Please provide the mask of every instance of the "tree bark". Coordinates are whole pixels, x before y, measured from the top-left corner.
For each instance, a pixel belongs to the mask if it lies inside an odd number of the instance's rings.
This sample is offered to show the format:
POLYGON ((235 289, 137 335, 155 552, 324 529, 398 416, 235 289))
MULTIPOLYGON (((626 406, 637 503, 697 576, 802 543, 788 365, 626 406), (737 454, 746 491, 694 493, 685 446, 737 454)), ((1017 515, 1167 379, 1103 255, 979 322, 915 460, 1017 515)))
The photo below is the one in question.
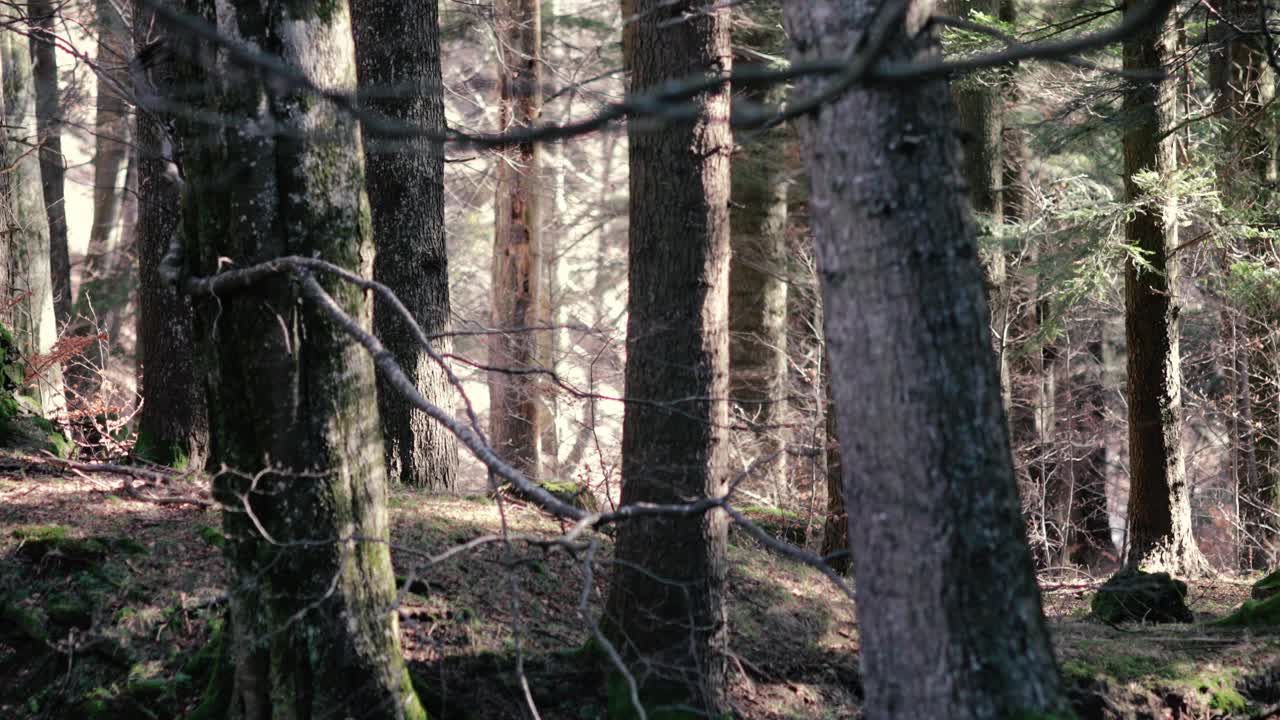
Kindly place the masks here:
MULTIPOLYGON (((364 349, 304 296, 303 278, 277 275, 239 290, 196 298, 196 336, 207 363, 213 463, 233 470, 217 477, 214 495, 222 504, 232 591, 229 595, 235 675, 229 715, 246 720, 322 717, 425 718, 401 656, 390 555, 384 460, 373 363, 364 349)), ((372 274, 373 249, 359 125, 349 115, 301 90, 284 90, 255 76, 229 72, 220 64, 183 63, 182 87, 202 89, 193 117, 182 121, 187 188, 184 226, 187 270, 201 277, 290 254, 321 258, 369 278, 372 274), (225 122, 210 127, 197 119, 214 109, 225 122), (252 128, 280 128, 278 133, 253 132, 252 128)), ((216 25, 219 32, 276 56, 321 88, 346 95, 356 90, 356 62, 347 2, 301 0, 264 6, 256 0, 187 0, 187 10, 216 25)), ((363 291, 326 274, 314 279, 364 331, 372 327, 372 302, 363 291)), ((208 45, 190 49, 193 58, 218 58, 220 53, 208 45)))
POLYGON ((30 384, 32 398, 45 416, 63 409, 63 375, 57 362, 47 366, 36 356, 49 354, 57 338, 57 328, 53 305, 54 291, 51 280, 49 227, 41 180, 40 156, 37 151, 39 135, 36 120, 36 94, 28 36, 15 28, 0 29, 0 79, 2 83, 3 134, 0 138, 0 164, 5 170, 0 176, 0 208, 3 212, 2 228, 6 236, 3 242, 4 263, 0 263, 0 297, 5 309, 0 315, 0 322, 11 332, 31 371, 39 371, 30 384))
MULTIPOLYGON (((916 81, 912 83, 854 88, 801 123, 812 188, 811 203, 824 297, 849 514, 850 540, 859 595, 865 715, 877 718, 1009 718, 1065 711, 1052 650, 1044 624, 1018 500, 974 226, 965 197, 953 131, 956 119, 945 81, 916 81)), ((879 4, 870 0, 789 0, 784 7, 797 61, 845 54, 872 23, 879 4)), ((927 1, 908 4, 904 22, 890 29, 884 57, 897 63, 937 54, 937 40, 921 29, 934 7, 927 1)), ((824 83, 810 79, 797 84, 801 98, 816 92, 824 83)))
MULTIPOLYGON (((492 324, 495 331, 490 340, 489 365, 513 372, 490 371, 490 440, 502 456, 532 480, 539 480, 542 433, 542 375, 528 371, 539 367, 542 331, 530 330, 539 325, 543 315, 541 200, 539 193, 540 153, 535 143, 520 143, 498 156, 495 204, 495 240, 492 271, 492 324)), ((530 127, 537 121, 542 107, 541 20, 539 0, 498 0, 495 6, 500 52, 500 126, 505 132, 530 127)))
MULTIPOLYGON (((1125 272, 1126 328, 1128 375, 1130 493, 1128 503, 1129 538, 1125 563, 1132 566, 1159 566, 1176 573, 1198 573, 1207 566, 1192 535, 1190 487, 1186 478, 1182 446, 1182 401, 1179 341, 1179 260, 1172 252, 1177 246, 1176 200, 1158 188, 1142 187, 1136 175, 1152 171, 1165 183, 1176 169, 1174 137, 1160 137, 1174 124, 1176 87, 1171 80, 1133 82, 1125 93, 1124 108, 1130 119, 1124 138, 1124 169, 1127 200, 1138 207, 1125 225, 1126 241, 1142 253, 1147 266, 1128 260, 1125 272)), ((1124 66, 1125 70, 1165 72, 1175 49, 1171 23, 1167 17, 1124 42, 1124 66)), ((1133 12, 1140 4, 1127 0, 1126 12, 1133 12)))
POLYGON ((205 387, 197 379, 191 299, 161 277, 161 263, 179 229, 182 205, 179 143, 167 126, 172 119, 158 107, 148 107, 148 101, 173 90, 175 63, 170 42, 154 19, 154 10, 142 3, 134 10, 134 39, 140 55, 131 61, 132 78, 140 103, 136 118, 138 181, 137 245, 139 302, 137 328, 139 394, 142 400, 135 454, 160 464, 201 468, 208 458, 209 434, 205 387))
MULTIPOLYGON (((731 397, 751 431, 747 460, 761 463, 751 477, 780 503, 790 494, 786 448, 788 358, 787 353, 787 209, 788 187, 786 148, 791 131, 785 125, 770 129, 747 132, 733 159, 731 200, 732 254, 729 284, 731 397)), ((759 66, 758 53, 778 56, 786 50, 778 3, 747 5, 740 13, 734 29, 733 44, 752 53, 734 58, 738 64, 759 66)), ((758 112, 761 107, 775 108, 785 103, 787 88, 783 83, 763 88, 749 88, 736 94, 734 101, 758 112)))
MULTIPOLYGON (((627 336, 626 390, 630 399, 624 414, 622 503, 672 503, 721 496, 727 489, 729 219, 731 134, 727 86, 693 98, 694 119, 655 126, 638 119, 629 124, 630 160, 629 312, 627 336)), ((642 701, 649 708, 680 703, 715 718, 727 712, 726 515, 715 511, 692 517, 656 516, 630 521, 619 527, 616 555, 619 562, 607 602, 605 623, 639 682, 642 701)), ((671 3, 666 0, 636 0, 624 53, 633 94, 690 74, 722 75, 731 69, 729 9, 711 0, 671 3)))
POLYGON ((821 553, 826 558, 843 551, 844 555, 827 561, 832 568, 842 574, 847 574, 851 565, 851 558, 848 553, 849 545, 848 511, 845 503, 843 475, 838 427, 838 410, 835 405, 830 375, 830 367, 824 353, 824 386, 825 396, 824 413, 825 435, 825 461, 827 496, 827 507, 821 553))
MULTIPOLYGON (((397 140, 378 136, 365 126, 367 177, 376 249, 373 277, 393 290, 429 337, 450 331, 449 281, 444 222, 444 148, 441 142, 424 138, 397 140)), ((437 0, 422 0, 406 3, 395 0, 351 0, 362 104, 383 118, 441 133, 445 128, 437 0)), ((378 380, 378 403, 385 439, 388 477, 405 484, 440 491, 453 490, 457 479, 457 440, 451 433, 407 402, 384 378, 378 380)), ((403 318, 381 302, 374 307, 374 327, 382 341, 426 400, 450 410, 453 396, 445 372, 416 341, 403 318)), ((447 336, 433 342, 440 355, 449 353, 453 344, 447 336)))
POLYGON ((72 307, 70 264, 65 199, 65 160, 62 153, 62 110, 55 47, 52 40, 56 16, 52 0, 29 0, 29 13, 34 33, 31 48, 36 97, 36 117, 40 140, 41 177, 50 234, 50 256, 56 320, 60 328, 70 320, 72 307))

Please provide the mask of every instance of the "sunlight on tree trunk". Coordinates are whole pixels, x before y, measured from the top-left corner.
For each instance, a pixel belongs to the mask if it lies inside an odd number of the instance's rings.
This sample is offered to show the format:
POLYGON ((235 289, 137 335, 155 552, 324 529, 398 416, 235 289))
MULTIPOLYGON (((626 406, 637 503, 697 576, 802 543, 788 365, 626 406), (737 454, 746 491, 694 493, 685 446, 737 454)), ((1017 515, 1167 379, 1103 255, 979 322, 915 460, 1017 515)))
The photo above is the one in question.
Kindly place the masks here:
MULTIPOLYGON (((807 156, 840 438, 858 602, 865 716, 879 718, 1004 718, 1049 715, 1065 710, 1022 523, 974 227, 963 193, 953 125, 957 122, 945 81, 854 88, 801 123, 807 156)), ((870 0, 792 0, 784 5, 797 60, 840 56, 873 21, 878 5, 870 0)), ((904 19, 888 29, 886 58, 895 62, 937 55, 931 35, 917 36, 933 7, 928 1, 908 4, 904 19)), ((800 81, 798 92, 815 93, 821 82, 800 81)))

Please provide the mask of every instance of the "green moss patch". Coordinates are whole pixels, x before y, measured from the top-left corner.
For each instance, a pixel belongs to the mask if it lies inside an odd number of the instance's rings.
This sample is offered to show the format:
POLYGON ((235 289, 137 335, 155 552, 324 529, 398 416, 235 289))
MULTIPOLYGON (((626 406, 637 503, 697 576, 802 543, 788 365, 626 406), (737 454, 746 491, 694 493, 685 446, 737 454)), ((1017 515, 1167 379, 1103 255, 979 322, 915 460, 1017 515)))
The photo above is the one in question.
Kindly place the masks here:
MULTIPOLYGON (((778 508, 762 506, 749 506, 740 509, 741 513, 750 521, 768 535, 773 538, 793 544, 803 546, 807 540, 807 527, 802 516, 793 512, 778 508)), ((743 532, 738 527, 735 532, 743 532)))
POLYGON ((1149 573, 1134 569, 1125 569, 1115 574, 1100 588, 1091 601, 1091 613, 1105 623, 1141 622, 1158 623, 1191 622, 1194 618, 1186 604, 1187 586, 1185 582, 1173 578, 1167 573, 1149 573))
POLYGON ((1276 595, 1280 595, 1280 570, 1276 570, 1255 583, 1251 589, 1251 598, 1257 600, 1264 600, 1276 595))
POLYGON ((1249 627, 1280 626, 1280 595, 1273 595, 1265 600, 1247 600, 1236 610, 1227 616, 1216 621, 1212 624, 1221 627, 1249 627))

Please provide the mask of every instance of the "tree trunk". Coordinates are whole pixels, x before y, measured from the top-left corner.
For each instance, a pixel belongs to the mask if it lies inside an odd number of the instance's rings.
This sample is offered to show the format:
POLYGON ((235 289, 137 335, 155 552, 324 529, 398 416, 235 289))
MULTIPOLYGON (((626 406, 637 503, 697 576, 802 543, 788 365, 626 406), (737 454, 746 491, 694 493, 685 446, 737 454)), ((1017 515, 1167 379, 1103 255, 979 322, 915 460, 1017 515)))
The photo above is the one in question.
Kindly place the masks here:
MULTIPOLYGON (((120 174, 126 163, 129 144, 129 108, 121 92, 128 85, 124 69, 130 57, 127 28, 116 4, 110 0, 96 0, 98 46, 96 62, 98 75, 94 132, 96 148, 94 159, 93 219, 74 309, 78 334, 111 333, 115 309, 127 303, 127 298, 112 280, 112 269, 117 248, 113 244, 116 227, 120 219, 123 195, 120 174)), ((68 372, 73 403, 90 402, 96 392, 108 355, 108 340, 101 339, 89 346, 68 372)))
POLYGON ((175 68, 170 46, 154 20, 154 10, 141 3, 134 14, 135 45, 141 54, 131 63, 140 106, 136 116, 138 173, 137 243, 139 300, 137 330, 139 393, 142 400, 134 453, 155 463, 202 468, 208 456, 209 429, 204 385, 197 380, 191 299, 162 278, 160 265, 180 227, 182 200, 177 139, 166 126, 170 119, 159 107, 148 107, 148 100, 157 98, 157 92, 172 92, 175 68))
POLYGON ((1106 480, 1107 450, 1101 435, 1105 432, 1106 418, 1104 374, 1104 357, 1101 337, 1102 329, 1097 327, 1098 338, 1088 343, 1087 359, 1076 366, 1070 376, 1071 408, 1072 412, 1070 471, 1072 475, 1073 499, 1071 510, 1070 561, 1081 566, 1093 567, 1105 562, 1114 562, 1118 559, 1112 542, 1106 480))
MULTIPOLYGON (((444 222, 444 151, 442 142, 421 138, 408 140, 380 137, 366 126, 367 187, 371 203, 376 254, 373 277, 391 288, 429 336, 450 331, 449 281, 444 222)), ((359 78, 365 106, 381 117, 441 134, 445 127, 437 0, 406 3, 396 0, 352 0, 359 78)), ((388 476, 394 481, 438 491, 453 490, 457 477, 457 440, 451 433, 407 402, 384 378, 378 380, 378 403, 385 439, 388 476)), ((374 305, 374 325, 379 337, 426 400, 450 410, 453 396, 445 372, 416 341, 403 319, 383 303, 374 305)), ((436 351, 444 355, 452 349, 451 339, 444 337, 434 342, 436 351)))
POLYGON ((65 199, 65 160, 62 153, 62 114, 55 46, 52 41, 55 21, 60 15, 55 14, 53 0, 29 0, 29 12, 34 33, 31 45, 36 97, 36 115, 40 141, 41 178, 50 232, 50 256, 56 320, 60 328, 70 320, 72 307, 70 264, 65 199))
MULTIPOLYGON (((1222 325, 1229 347, 1232 408, 1232 471, 1239 491, 1240 565, 1245 570, 1272 568, 1280 549, 1280 450, 1276 443, 1280 419, 1276 404, 1276 367, 1269 337, 1280 322, 1274 303, 1244 302, 1223 310, 1222 325)), ((1228 0, 1219 5, 1224 21, 1216 25, 1210 57, 1210 82, 1217 94, 1215 110, 1227 121, 1223 137, 1225 153, 1218 167, 1219 189, 1234 207, 1266 208, 1271 192, 1268 182, 1270 143, 1263 114, 1273 94, 1274 78, 1267 65, 1264 44, 1257 30, 1260 9, 1257 0, 1228 0)), ((1261 237, 1228 243, 1222 258, 1224 276, 1229 276, 1235 258, 1267 262, 1275 243, 1261 237)))
MULTIPOLYGON (((1003 401, 1007 411, 1012 405, 1012 390, 1007 348, 1009 315, 1007 263, 1001 230, 1004 221, 1003 184, 1003 125, 1005 84, 972 73, 953 80, 951 88, 958 116, 958 127, 967 141, 964 145, 962 168, 973 210, 979 221, 980 246, 984 246, 988 286, 988 300, 999 365, 1003 401)), ((966 19, 975 10, 997 18, 1002 10, 1002 0, 943 0, 941 9, 949 14, 966 19)))
MULTIPOLYGON (((751 477, 780 503, 790 494, 786 448, 788 358, 787 353, 787 189, 786 146, 791 132, 786 126, 745 133, 732 162, 731 226, 732 230, 729 313, 730 323, 730 395, 750 429, 748 460, 762 463, 751 477)), ((778 3, 770 2, 741 11, 734 29, 733 43, 747 52, 747 60, 762 54, 777 56, 786 50, 778 3)), ((787 87, 780 83, 762 89, 753 87, 738 93, 734 100, 758 111, 761 106, 775 108, 785 103, 787 87)), ((735 63, 760 66, 760 61, 748 62, 741 56, 735 56, 735 63)))
POLYGON ((37 145, 36 96, 28 35, 16 29, 8 28, 0 31, 0 77, 3 87, 3 134, 0 138, 0 164, 5 170, 0 176, 0 208, 3 212, 4 261, 0 270, 0 301, 5 309, 0 315, 0 321, 11 333, 28 363, 28 371, 37 374, 31 384, 32 396, 43 414, 52 415, 63 408, 63 377, 58 363, 48 364, 36 356, 49 354, 57 338, 57 328, 53 305, 54 291, 51 280, 49 227, 41 180, 40 156, 29 150, 37 145))
MULTIPOLYGON (((628 398, 624 416, 622 503, 676 503, 723 495, 727 488, 729 218, 731 134, 727 86, 694 97, 695 119, 655 126, 637 118, 629 124, 630 160, 629 304, 626 375, 628 398)), ((620 525, 616 553, 619 562, 607 602, 605 622, 639 683, 642 702, 651 707, 682 703, 715 718, 727 711, 726 515, 717 510, 696 517, 650 516, 620 525)), ((729 9, 711 0, 674 4, 661 0, 636 0, 625 52, 632 94, 693 74, 721 75, 731 69, 729 9)))
POLYGON ((848 574, 852 559, 848 553, 849 543, 848 511, 845 503, 842 464, 837 420, 838 410, 834 403, 829 364, 824 349, 823 378, 825 389, 824 417, 825 429, 825 461, 827 496, 827 507, 821 552, 824 558, 843 551, 843 555, 826 561, 832 568, 842 574, 848 574))
MULTIPOLYGON (((498 156, 495 204, 495 240, 492 271, 492 324, 495 331, 490 340, 489 364, 503 370, 490 370, 490 432, 492 444, 505 459, 533 480, 539 479, 542 432, 541 393, 543 384, 541 374, 527 372, 540 366, 541 331, 530 330, 540 324, 543 310, 542 252, 539 183, 540 164, 538 147, 533 143, 520 143, 498 156)), ((506 132, 534 126, 542 107, 541 20, 539 0, 498 0, 495 7, 500 53, 500 127, 506 132)))
MULTIPOLYGON (((812 187, 811 206, 818 247, 849 513, 850 541, 858 587, 866 716, 878 718, 1002 718, 1052 714, 1065 710, 1052 650, 1044 624, 1018 500, 974 226, 964 195, 954 134, 956 119, 945 81, 919 81, 854 88, 801 123, 812 187)), ((784 7, 798 61, 847 54, 878 10, 873 0, 789 0, 784 7)), ((921 29, 933 6, 927 1, 909 3, 904 21, 887 40, 885 58, 897 62, 936 55, 936 41, 921 29)), ((798 84, 801 98, 818 91, 825 83, 809 79, 798 84)))
MULTIPOLYGON (((1139 207, 1126 223, 1126 242, 1140 250, 1148 266, 1140 266, 1131 259, 1126 264, 1125 281, 1128 376, 1130 492, 1128 503, 1129 536, 1126 563, 1132 566, 1154 565, 1176 573, 1197 573, 1206 566, 1192 533, 1190 487, 1186 479, 1181 440, 1182 408, 1179 342, 1179 259, 1172 254, 1177 245, 1176 200, 1139 185, 1137 173, 1154 172, 1165 183, 1176 168, 1174 137, 1160 137, 1174 124, 1176 87, 1172 81, 1134 81, 1126 92, 1124 106, 1130 120, 1124 136, 1124 164, 1126 197, 1139 207)), ((1125 70, 1165 72, 1174 51, 1174 35, 1167 17, 1124 42, 1124 66, 1125 70)), ((1128 0, 1125 12, 1133 12, 1139 5, 1128 0)))
MULTIPOLYGON (((425 718, 401 656, 388 537, 385 468, 372 358, 304 295, 303 278, 275 275, 248 286, 196 299, 196 335, 207 370, 214 465, 232 469, 216 478, 214 495, 226 507, 223 517, 231 575, 229 596, 235 676, 230 715, 245 720, 324 717, 425 718)), ((181 85, 204 90, 192 116, 216 111, 226 122, 212 126, 184 120, 187 268, 198 277, 291 254, 318 257, 369 278, 374 256, 358 123, 325 101, 248 75, 186 63, 181 85), (278 133, 250 132, 263 127, 281 129, 278 133)), ((347 3, 298 0, 264 7, 255 0, 187 0, 187 10, 217 23, 217 31, 278 56, 321 88, 345 95, 356 90, 356 62, 347 3)), ((364 331, 372 327, 372 301, 359 289, 326 274, 314 279, 364 331)), ((213 47, 192 48, 195 58, 216 57, 213 47)))

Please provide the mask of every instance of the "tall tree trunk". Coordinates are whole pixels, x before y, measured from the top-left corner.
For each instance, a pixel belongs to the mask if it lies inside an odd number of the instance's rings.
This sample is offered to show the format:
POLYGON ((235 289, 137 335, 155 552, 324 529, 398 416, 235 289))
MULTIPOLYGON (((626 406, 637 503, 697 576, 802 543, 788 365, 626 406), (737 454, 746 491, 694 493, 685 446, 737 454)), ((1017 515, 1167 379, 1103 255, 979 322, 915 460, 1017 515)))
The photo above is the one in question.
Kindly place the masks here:
POLYGON ((182 201, 177 138, 167 128, 170 119, 154 100, 173 91, 175 65, 168 39, 154 20, 154 10, 141 3, 134 16, 134 39, 140 55, 131 61, 131 78, 140 101, 137 116, 138 201, 137 238, 139 300, 137 330, 139 393, 142 400, 135 453, 155 463, 202 468, 208 456, 208 419, 204 384, 199 382, 194 351, 192 300, 162 278, 161 263, 180 227, 182 201))
MULTIPOLYGON (((446 334, 450 328, 449 278, 444 225, 444 148, 439 140, 420 138, 409 140, 380 137, 366 126, 365 156, 376 253, 373 277, 392 289, 428 335, 446 334)), ((445 128, 437 0, 406 3, 395 0, 351 0, 359 75, 364 105, 383 118, 442 134, 445 128)), ((457 438, 405 400, 385 378, 378 379, 378 403, 385 437, 388 477, 405 484, 437 490, 452 490, 457 481, 457 438)), ((426 399, 448 410, 453 395, 444 370, 420 347, 402 318, 382 302, 374 307, 374 323, 379 337, 426 399)), ((451 339, 444 337, 434 343, 441 355, 450 352, 451 339)))
POLYGON ((1069 390, 1073 415, 1072 419, 1069 467, 1072 479, 1071 531, 1069 560, 1076 564, 1091 567, 1118 559, 1112 542, 1106 480, 1107 452, 1105 443, 1101 438, 1106 422, 1103 345, 1101 340, 1102 328, 1093 330, 1099 334, 1088 343, 1087 358, 1071 369, 1069 390))
MULTIPOLYGON (((854 88, 801 123, 812 187, 811 206, 818 247, 848 502, 851 547, 859 593, 865 715, 877 718, 1001 718, 1052 714, 1065 709, 1022 523, 973 221, 961 192, 960 165, 952 129, 956 120, 945 81, 920 81, 854 88)), ((788 0, 784 8, 798 60, 847 55, 879 9, 873 0, 788 0)), ((921 29, 933 6, 927 0, 908 4, 904 20, 887 39, 885 58, 898 62, 936 55, 936 41, 921 29)), ((818 91, 823 82, 809 79, 798 84, 802 97, 818 91)))
MULTIPOLYGON (((987 236, 980 244, 989 246, 984 254, 988 278, 988 303, 991 309, 991 322, 995 337, 1003 400, 1007 411, 1012 405, 1012 390, 1007 348, 1009 317, 1007 264, 1001 229, 1004 221, 1003 184, 1003 125, 1005 84, 974 74, 960 77, 953 81, 951 88, 958 116, 958 126, 965 137, 962 168, 973 210, 980 221, 980 237, 987 236)), ((942 0, 942 9, 949 14, 965 18, 976 10, 994 18, 1001 14, 1003 0, 942 0)))
POLYGON ((28 363, 28 370, 38 373, 31 383, 31 395, 45 415, 53 414, 63 407, 63 378, 59 364, 46 365, 36 357, 50 352, 58 336, 53 304, 54 292, 51 280, 49 228, 41 181, 39 154, 31 152, 39 137, 36 119, 36 97, 28 35, 16 28, 0 29, 0 82, 2 86, 3 133, 0 137, 0 166, 6 170, 0 174, 0 210, 4 214, 0 226, 5 234, 3 244, 4 261, 0 267, 0 301, 5 309, 0 315, 0 322, 9 330, 28 363))
MULTIPOLYGON (((637 119, 629 124, 630 160, 629 304, 626 374, 627 395, 641 401, 626 404, 623 431, 622 504, 683 502, 722 495, 727 489, 728 321, 730 157, 729 90, 723 86, 692 99, 696 118, 657 127, 637 119)), ((714 718, 727 711, 727 621, 725 605, 727 522, 720 510, 697 516, 652 516, 620 525, 617 543, 617 569, 607 602, 606 623, 640 684, 641 699, 649 707, 683 703, 714 718)), ((688 75, 725 74, 731 69, 729 10, 713 0, 671 3, 666 0, 636 0, 624 51, 633 94, 688 75)))
MULTIPOLYGON (((394 578, 389 554, 384 459, 373 364, 368 354, 315 304, 314 287, 322 287, 362 330, 372 327, 372 303, 366 293, 327 274, 310 279, 276 275, 251 285, 196 299, 196 336, 207 363, 213 462, 235 470, 216 479, 215 496, 227 508, 223 516, 231 574, 229 599, 235 667, 230 716, 249 720, 322 717, 425 718, 402 659, 395 608, 394 578)), ((205 276, 290 254, 317 257, 369 278, 374 256, 358 123, 323 100, 249 75, 186 63, 181 85, 203 90, 196 113, 216 112, 227 121, 212 127, 185 120, 187 267, 193 274, 205 276), (252 128, 280 128, 279 133, 248 132, 252 128)), ((347 2, 302 0, 265 6, 255 0, 187 0, 188 11, 217 25, 217 31, 275 55, 320 88, 343 94, 356 91, 356 61, 347 2)), ((193 48, 193 58, 216 57, 213 47, 193 48)))
MULTIPOLYGON (((1126 241, 1143 252, 1146 267, 1131 260, 1126 263, 1125 282, 1128 377, 1130 493, 1128 503, 1129 536, 1126 563, 1133 566, 1157 565, 1179 573, 1199 573, 1206 565, 1192 534, 1190 487, 1186 478, 1182 446, 1182 402, 1179 342, 1179 260, 1172 252, 1177 245, 1176 200, 1140 185, 1136 177, 1141 172, 1154 172, 1164 181, 1176 170, 1174 137, 1162 137, 1175 121, 1175 84, 1170 80, 1132 82, 1125 95, 1124 106, 1130 120, 1124 136, 1124 172, 1127 199, 1139 207, 1126 223, 1126 241)), ((1124 42, 1124 69, 1143 72, 1166 72, 1174 50, 1175 37, 1167 17, 1124 42)), ((1133 12, 1141 3, 1126 0, 1126 13, 1133 12)))
MULTIPOLYGON (((125 166, 129 142, 129 108, 122 94, 127 82, 125 68, 130 56, 128 34, 120 9, 112 0, 95 0, 98 40, 97 59, 98 75, 94 131, 95 137, 93 204, 93 218, 74 309, 80 335, 101 331, 110 335, 116 309, 128 301, 113 281, 112 269, 117 248, 112 244, 121 213, 123 195, 121 171, 125 166)), ((104 369, 109 351, 109 340, 99 340, 88 347, 85 353, 68 371, 73 403, 90 402, 99 387, 100 372, 104 369)))
MULTIPOLYGON (((1276 445, 1280 416, 1277 412, 1276 367, 1269 337, 1280 322, 1280 314, 1272 303, 1247 301, 1223 310, 1222 325, 1229 346, 1232 407, 1232 471, 1241 495, 1238 500, 1241 541, 1239 559, 1242 569, 1262 569, 1273 566, 1280 548, 1280 446, 1276 445)), ((1215 27, 1214 46, 1210 54, 1210 81, 1217 94, 1215 110, 1227 120, 1223 140, 1225 153, 1218 167, 1219 189, 1232 205, 1258 216, 1267 213, 1271 147, 1263 115, 1273 92, 1274 77, 1267 64, 1262 37, 1257 28, 1260 17, 1258 0, 1228 0, 1218 5, 1223 18, 1215 27)), ((1231 243, 1222 254, 1224 278, 1230 275, 1232 263, 1238 258, 1267 262, 1274 249, 1274 242, 1261 237, 1231 243)))
POLYGON ((29 0, 29 11, 34 34, 31 44, 36 97, 36 116, 40 139, 41 178, 50 232, 50 256, 56 321, 60 327, 70 320, 72 308, 71 280, 65 198, 65 160, 62 153, 62 113, 55 46, 53 42, 55 21, 59 16, 55 13, 53 0, 29 0))
MULTIPOLYGON (((541 374, 526 372, 539 366, 542 332, 529 329, 538 326, 543 314, 542 248, 539 186, 540 154, 535 143, 520 143, 498 156, 495 207, 495 239, 492 272, 492 326, 497 332, 490 339, 489 364, 513 372, 490 371, 490 440, 503 457, 532 480, 539 479, 542 433, 541 374)), ((513 131, 532 126, 538 119, 542 107, 541 20, 539 0, 496 0, 495 11, 499 40, 501 130, 513 131)))
MULTIPOLYGON (((748 460, 762 462, 752 477, 779 502, 789 495, 786 448, 788 356, 787 351, 787 208, 788 186, 786 148, 791 131, 785 126, 745 133, 732 161, 730 305, 730 393, 751 431, 748 460)), ((733 34, 736 64, 760 66, 759 55, 778 56, 786 50, 778 2, 747 3, 740 11, 733 34)), ((775 108, 785 103, 787 88, 783 83, 763 88, 750 88, 736 94, 735 100, 758 112, 761 106, 775 108)))

